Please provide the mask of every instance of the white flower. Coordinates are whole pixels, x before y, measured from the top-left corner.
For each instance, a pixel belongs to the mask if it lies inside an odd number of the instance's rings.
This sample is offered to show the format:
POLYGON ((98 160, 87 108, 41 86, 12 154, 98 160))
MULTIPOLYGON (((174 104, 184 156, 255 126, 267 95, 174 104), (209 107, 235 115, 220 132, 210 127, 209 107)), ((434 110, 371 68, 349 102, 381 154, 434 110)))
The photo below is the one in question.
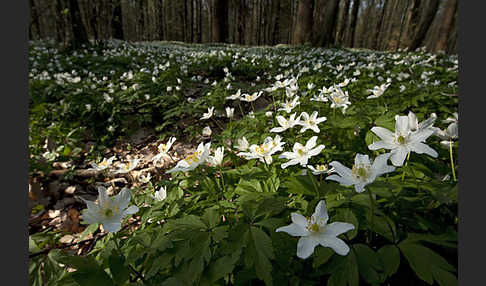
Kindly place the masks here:
POLYGON ((168 155, 167 154, 173 144, 176 140, 176 138, 171 136, 167 142, 168 143, 162 143, 158 145, 158 150, 159 154, 155 155, 152 159, 152 161, 154 164, 158 162, 164 155, 168 155))
POLYGON ((167 191, 166 186, 162 186, 158 191, 156 191, 152 197, 154 199, 158 201, 160 201, 164 200, 167 196, 167 191))
POLYGON ((169 86, 166 88, 167 92, 171 92, 172 90, 172 86, 169 86))
POLYGON ((450 142, 458 139, 458 125, 456 122, 452 122, 445 130, 442 130, 438 128, 435 129, 435 135, 436 135, 442 139, 443 141, 439 142, 444 146, 449 147, 450 142))
POLYGON ((148 171, 147 175, 140 174, 138 178, 140 180, 138 181, 144 184, 147 183, 151 180, 151 173, 149 172, 148 171))
POLYGON ((350 79, 346 78, 344 81, 338 84, 339 87, 344 87, 348 85, 350 81, 350 79))
POLYGON ((315 84, 311 82, 307 84, 307 87, 310 91, 311 90, 315 87, 315 84))
POLYGON ((120 193, 112 198, 108 197, 105 187, 99 186, 98 191, 99 195, 97 204, 91 201, 84 200, 88 208, 82 211, 83 216, 83 220, 90 224, 97 223, 101 223, 107 232, 118 232, 121 228, 121 221, 123 217, 136 213, 140 209, 136 206, 128 206, 130 199, 130 190, 127 188, 123 188, 120 193))
POLYGON ((458 123, 458 114, 459 113, 455 112, 453 113, 453 117, 448 117, 447 119, 442 121, 444 123, 458 123))
POLYGON ((241 151, 244 151, 248 150, 249 146, 249 142, 247 140, 245 136, 241 137, 243 138, 237 140, 238 145, 234 147, 241 151))
POLYGON ((290 128, 293 128, 297 123, 298 125, 298 120, 295 119, 296 113, 294 113, 290 116, 289 120, 286 119, 282 116, 276 116, 277 121, 280 125, 280 127, 276 127, 271 129, 270 132, 275 132, 277 133, 282 132, 290 128))
POLYGON ((377 98, 381 96, 386 90, 389 87, 390 83, 386 83, 379 86, 376 86, 372 89, 368 89, 367 91, 372 93, 372 95, 370 95, 366 98, 368 99, 377 98))
POLYGON ((308 167, 310 169, 312 174, 315 175, 319 175, 325 173, 329 174, 330 173, 334 172, 336 170, 333 168, 329 169, 327 165, 317 165, 314 167, 311 165, 307 165, 307 169, 308 167))
POLYGON ((290 113, 292 110, 294 108, 301 103, 297 100, 299 100, 299 96, 295 96, 291 101, 287 101, 284 103, 282 103, 282 108, 279 108, 278 111, 284 110, 285 111, 288 113, 290 113))
POLYGON ((196 151, 182 160, 178 162, 174 168, 166 172, 167 173, 171 173, 180 171, 184 172, 193 170, 200 165, 205 163, 209 155, 210 142, 205 144, 202 141, 198 146, 196 151))
POLYGON ((241 156, 248 160, 254 159, 258 159, 259 161, 267 164, 271 164, 273 160, 271 156, 275 153, 283 150, 282 147, 286 142, 281 142, 281 137, 277 134, 273 140, 271 137, 266 137, 263 143, 259 145, 254 144, 249 147, 249 152, 241 152, 236 155, 241 156))
POLYGON ((332 91, 328 96, 332 103, 331 104, 331 108, 337 108, 342 107, 342 113, 344 114, 346 110, 351 103, 349 100, 349 96, 347 91, 345 92, 337 86, 335 86, 332 91))
POLYGON ((309 159, 313 156, 317 155, 326 147, 322 144, 316 147, 317 136, 313 136, 307 141, 305 146, 297 142, 293 145, 293 152, 285 152, 280 155, 279 158, 289 159, 289 161, 281 165, 282 169, 284 169, 289 166, 299 164, 302 166, 306 166, 309 159))
POLYGON ((215 152, 214 156, 208 156, 208 160, 207 158, 208 163, 209 163, 214 166, 218 166, 222 164, 224 155, 224 147, 222 146, 223 147, 218 147, 215 152))
POLYGON ((111 125, 106 129, 110 132, 114 132, 115 131, 115 127, 111 125))
POLYGON ((273 113, 272 111, 269 111, 265 112, 265 114, 266 117, 270 117, 274 114, 273 113))
POLYGON ((202 133, 203 136, 211 136, 212 132, 211 128, 208 126, 207 126, 203 128, 202 133))
POLYGON ((260 92, 255 92, 250 95, 248 94, 243 94, 240 100, 242 101, 251 102, 252 102, 259 98, 263 93, 263 91, 258 91, 260 92))
POLYGON ((305 259, 312 255, 316 246, 319 245, 332 248, 338 255, 347 255, 350 249, 349 248, 344 241, 337 237, 337 236, 355 228, 353 224, 342 222, 335 222, 327 224, 329 218, 326 205, 324 200, 321 200, 317 205, 313 214, 309 219, 298 213, 291 213, 292 222, 290 225, 278 228, 275 232, 285 232, 292 236, 300 236, 297 246, 297 256, 300 258, 305 259))
POLYGON ((214 108, 215 107, 211 107, 207 109, 209 110, 208 111, 207 113, 203 113, 203 116, 199 119, 203 120, 211 118, 213 116, 214 108))
POLYGON ((113 101, 113 98, 108 95, 109 94, 104 93, 103 96, 106 102, 109 103, 113 101))
POLYGON ((85 104, 85 106, 88 112, 91 111, 92 107, 92 105, 90 104, 85 104))
POLYGON ((329 163, 339 175, 331 175, 326 178, 326 180, 334 180, 346 186, 354 185, 356 192, 363 192, 365 186, 371 183, 380 175, 394 171, 395 167, 387 165, 387 161, 391 154, 389 153, 379 155, 371 164, 368 155, 356 154, 355 158, 355 162, 351 170, 344 166, 339 162, 335 161, 329 163))
POLYGON ((400 92, 403 92, 406 88, 404 85, 400 85, 400 92))
POLYGON ((234 94, 230 96, 226 97, 226 99, 234 100, 239 99, 241 99, 241 91, 239 88, 238 91, 234 94))
POLYGON ((409 111, 408 117, 409 121, 409 127, 412 132, 416 132, 416 131, 429 128, 435 130, 435 127, 432 126, 434 123, 437 117, 435 113, 432 113, 430 117, 419 124, 418 119, 416 116, 413 112, 409 111))
POLYGON ((225 108, 226 114, 226 116, 229 118, 233 118, 234 114, 234 108, 228 107, 225 108))
POLYGON ((97 164, 93 162, 91 164, 93 168, 91 169, 95 170, 100 171, 104 170, 108 168, 112 165, 112 163, 115 158, 115 156, 113 156, 108 159, 104 158, 103 158, 102 162, 101 162, 97 164))
POLYGON ((141 160, 142 159, 135 158, 126 163, 120 163, 118 166, 118 170, 116 171, 117 175, 119 173, 127 173, 133 170, 137 167, 137 165, 141 160))
POLYGON ((322 122, 326 121, 327 117, 317 117, 319 112, 315 111, 310 116, 306 113, 308 112, 302 112, 300 116, 297 124, 298 124, 304 127, 300 130, 300 134, 304 132, 308 129, 310 129, 317 133, 321 132, 317 125, 318 124, 322 122))
POLYGON ((389 130, 382 127, 374 127, 370 130, 383 140, 371 144, 367 147, 371 150, 386 149, 391 149, 391 154, 390 159, 394 166, 402 166, 408 154, 413 151, 419 154, 425 153, 435 158, 439 155, 437 152, 424 143, 426 139, 434 133, 434 129, 428 128, 419 129, 413 133, 409 125, 409 116, 401 116, 395 115, 396 124, 395 127, 395 132, 393 133, 389 130))

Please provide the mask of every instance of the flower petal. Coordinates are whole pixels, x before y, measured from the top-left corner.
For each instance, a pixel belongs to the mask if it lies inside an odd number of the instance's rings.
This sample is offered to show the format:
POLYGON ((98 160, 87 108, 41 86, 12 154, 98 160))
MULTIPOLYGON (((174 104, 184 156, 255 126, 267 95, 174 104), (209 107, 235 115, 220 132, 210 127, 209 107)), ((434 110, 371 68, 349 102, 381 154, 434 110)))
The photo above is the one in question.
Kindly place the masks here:
POLYGON ((291 212, 291 218, 292 222, 302 227, 302 228, 306 228, 308 224, 308 220, 302 215, 298 213, 293 212, 292 214, 291 212))
POLYGON ((409 130, 409 121, 408 116, 398 116, 398 114, 395 118, 396 122, 395 127, 395 133, 404 134, 406 134, 409 130))
POLYGON ((342 240, 336 237, 326 236, 325 239, 320 240, 320 244, 325 247, 329 247, 333 249, 336 253, 343 256, 348 254, 349 250, 350 250, 346 243, 342 240))
POLYGON ((309 234, 309 232, 304 228, 297 224, 293 223, 292 224, 278 228, 277 227, 276 232, 285 232, 292 236, 305 236, 309 234))
POLYGON ((119 194, 114 197, 113 198, 113 203, 119 207, 119 209, 123 210, 123 209, 127 208, 128 205, 130 201, 131 195, 130 193, 130 189, 129 189, 125 187, 125 188, 122 189, 119 194))
POLYGON ((328 219, 329 219, 328 214, 327 208, 324 200, 320 200, 315 209, 315 211, 312 216, 314 219, 320 222, 320 224, 324 224, 327 223, 328 219), (319 220, 323 220, 322 222, 319 220))
POLYGON ((393 142, 394 138, 394 133, 387 129, 382 127, 378 127, 376 126, 372 128, 371 127, 371 131, 383 140, 387 142, 393 142))
POLYGON ((411 150, 419 154, 423 154, 424 153, 433 157, 436 158, 438 157, 438 153, 433 149, 424 143, 419 142, 417 143, 411 144, 410 149, 411 147, 411 150))
POLYGON ((394 149, 391 153, 390 159, 393 165, 396 166, 402 166, 409 152, 406 148, 396 148, 398 149, 394 149))
POLYGON ((395 167, 387 165, 388 160, 391 155, 391 153, 386 153, 380 155, 376 157, 371 167, 371 169, 373 176, 377 177, 381 175, 387 173, 395 171, 395 167))
POLYGON ((325 229, 325 235, 328 236, 333 236, 335 237, 339 235, 347 232, 347 231, 355 229, 355 227, 354 225, 350 223, 340 222, 334 222, 329 224, 328 224, 325 229))
POLYGON ((297 246, 297 256, 300 258, 305 259, 309 257, 313 253, 315 248, 319 243, 319 242, 314 239, 310 237, 306 237, 304 236, 299 239, 297 246))
POLYGON ((326 180, 332 180, 338 182, 343 185, 346 186, 350 186, 355 184, 355 181, 351 180, 350 177, 341 177, 337 175, 334 174, 327 177, 326 176, 326 180))
POLYGON ((121 222, 103 222, 102 224, 105 231, 110 232, 116 232, 120 230, 121 228, 121 222))
POLYGON ((125 209, 123 213, 125 214, 123 215, 130 215, 135 213, 138 212, 139 208, 137 206, 133 205, 131 205, 131 206, 125 209))
POLYGON ((346 178, 352 177, 352 170, 347 167, 346 167, 339 162, 338 161, 334 161, 328 164, 333 167, 338 174, 343 177, 348 177, 346 178))
POLYGON ((310 138, 307 142, 305 146, 306 149, 309 150, 310 150, 316 146, 317 136, 314 136, 310 138))
POLYGON ((378 141, 373 143, 368 146, 368 149, 372 150, 385 149, 394 149, 395 147, 395 145, 393 143, 382 140, 383 141, 378 141))

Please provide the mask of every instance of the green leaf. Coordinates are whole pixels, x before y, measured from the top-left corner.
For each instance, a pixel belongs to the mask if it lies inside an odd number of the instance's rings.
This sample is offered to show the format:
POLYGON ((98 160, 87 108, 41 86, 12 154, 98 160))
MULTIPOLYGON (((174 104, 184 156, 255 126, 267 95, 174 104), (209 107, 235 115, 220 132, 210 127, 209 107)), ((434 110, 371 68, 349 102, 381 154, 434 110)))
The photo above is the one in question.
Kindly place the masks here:
POLYGON ((330 263, 331 263, 329 270, 331 274, 327 282, 327 286, 359 286, 359 274, 357 262, 356 257, 353 251, 350 251, 346 256, 334 255, 330 263))
POLYGON ((113 281, 110 277, 104 270, 97 262, 96 260, 90 257, 71 256, 60 250, 55 249, 55 250, 50 251, 48 257, 58 262, 69 266, 78 270, 72 274, 73 279, 81 286, 91 286, 114 285, 113 281))
POLYGON ((173 221, 174 226, 185 228, 206 229, 207 228, 206 224, 197 216, 193 215, 188 215, 173 221))
POLYGON ((93 223, 95 224, 90 224, 81 234, 80 240, 82 240, 88 236, 88 235, 93 233, 98 229, 99 225, 99 223, 93 223))
POLYGON ((36 253, 41 251, 41 250, 36 243, 32 238, 33 237, 29 236, 29 252, 32 253, 36 253))
POLYGON ((252 256, 252 259, 257 277, 262 280, 268 285, 273 285, 272 274, 272 265, 269 260, 275 258, 273 250, 272 242, 269 236, 263 231, 257 227, 251 226, 250 229, 250 242, 248 254, 252 256))
POLYGON ((214 206, 210 208, 208 208, 206 209, 202 217, 203 222, 207 225, 208 228, 213 228, 217 225, 219 224, 220 220, 219 208, 218 206, 214 206))
POLYGON ((273 232, 279 227, 284 225, 286 221, 284 219, 280 218, 266 218, 268 219, 264 219, 253 224, 255 225, 262 226, 266 228, 270 231, 273 232))
POLYGON ((395 243, 396 236, 396 227, 394 222, 389 217, 385 216, 381 216, 375 215, 373 218, 373 222, 372 224, 369 220, 368 222, 373 231, 381 235, 390 241, 390 242, 395 243))
POLYGON ((380 272, 383 272, 384 267, 380 258, 370 247, 364 244, 353 244, 352 248, 356 255, 359 271, 364 280, 373 285, 379 284, 383 282, 380 278, 380 272))
POLYGON ((386 277, 390 277, 392 275, 398 270, 400 263, 400 253, 398 248, 394 245, 386 245, 381 248, 377 252, 381 259, 383 263, 384 269, 384 273, 386 277))
POLYGON ((236 254, 224 256, 210 263, 208 266, 203 279, 209 281, 207 282, 212 283, 222 278, 226 275, 232 272, 234 268, 236 263, 240 257, 240 253, 234 253, 236 254))
POLYGON ((296 177, 291 177, 289 180, 285 181, 281 184, 281 187, 286 189, 286 192, 293 194, 303 194, 315 196, 316 195, 312 181, 306 176, 294 176, 296 177))
POLYGON ((449 229, 448 232, 439 235, 435 235, 426 233, 422 234, 423 233, 408 233, 407 237, 406 242, 414 242, 423 241, 447 247, 453 248, 457 248, 457 232, 453 230, 449 229))
POLYGON ((114 252, 113 253, 109 258, 109 268, 112 275, 113 279, 117 284, 122 285, 130 278, 130 274, 127 267, 124 265, 125 261, 125 260, 124 256, 121 256, 114 252))
POLYGON ((441 286, 450 285, 453 279, 457 285, 456 278, 451 279, 452 274, 449 272, 455 272, 455 268, 447 262, 444 258, 428 248, 416 243, 408 242, 405 240, 398 245, 401 251, 418 277, 431 285, 436 280, 441 286), (450 273, 445 277, 444 273, 450 273))
POLYGON ((316 268, 325 263, 333 256, 334 252, 331 248, 325 247, 317 247, 315 250, 313 257, 313 268, 316 268))

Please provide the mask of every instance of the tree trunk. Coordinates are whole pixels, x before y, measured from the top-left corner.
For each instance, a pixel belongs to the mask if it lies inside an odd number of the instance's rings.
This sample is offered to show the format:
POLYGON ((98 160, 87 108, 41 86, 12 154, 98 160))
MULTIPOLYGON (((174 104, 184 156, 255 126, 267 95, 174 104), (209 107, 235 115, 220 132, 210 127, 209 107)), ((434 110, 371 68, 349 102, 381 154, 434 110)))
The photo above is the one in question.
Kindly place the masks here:
POLYGON ((313 19, 313 12, 314 0, 299 0, 297 11, 297 19, 296 21, 292 39, 292 44, 302 44, 308 42, 310 42, 311 38, 313 19))
POLYGON ((84 43, 88 43, 88 37, 87 32, 82 22, 81 16, 80 13, 80 9, 77 1, 75 0, 69 0, 70 5, 70 9, 69 9, 72 21, 72 29, 73 33, 72 34, 73 36, 71 42, 71 47, 75 48, 79 48, 80 45, 84 43))

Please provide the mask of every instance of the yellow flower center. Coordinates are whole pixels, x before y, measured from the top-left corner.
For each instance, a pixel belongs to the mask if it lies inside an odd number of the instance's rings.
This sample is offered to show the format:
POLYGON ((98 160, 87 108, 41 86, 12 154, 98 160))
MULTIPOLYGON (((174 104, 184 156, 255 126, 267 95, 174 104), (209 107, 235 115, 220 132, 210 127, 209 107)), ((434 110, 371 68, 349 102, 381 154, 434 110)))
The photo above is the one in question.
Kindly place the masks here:
POLYGON ((115 206, 111 207, 111 200, 107 201, 106 202, 106 203, 99 208, 98 214, 101 216, 110 217, 118 213, 119 209, 117 205, 113 205, 115 206))
POLYGON ((404 144, 405 142, 405 138, 401 135, 397 138, 397 142, 400 144, 404 144))
POLYGON ((305 151, 302 149, 298 149, 297 152, 299 156, 304 156, 305 155, 305 151))
POLYGON ((368 171, 366 167, 364 166, 353 166, 352 170, 352 174, 354 174, 357 178, 362 179, 366 179, 368 176, 368 171))
POLYGON ((320 171, 325 171, 326 170, 326 166, 324 165, 317 165, 317 170, 320 171))
POLYGON ((159 152, 164 153, 167 148, 166 144, 160 144, 158 150, 159 148, 159 152))
POLYGON ((311 225, 309 229, 310 231, 314 232, 318 232, 319 230, 319 225, 315 223, 311 225))
POLYGON ((343 103, 344 101, 342 98, 335 96, 333 98, 336 103, 339 104, 343 103))
POLYGON ((256 147, 256 152, 259 154, 263 155, 265 152, 265 145, 263 144, 259 145, 261 146, 256 147))
POLYGON ((197 163, 200 161, 200 157, 201 151, 197 151, 192 154, 186 157, 185 160, 188 164, 197 163))

